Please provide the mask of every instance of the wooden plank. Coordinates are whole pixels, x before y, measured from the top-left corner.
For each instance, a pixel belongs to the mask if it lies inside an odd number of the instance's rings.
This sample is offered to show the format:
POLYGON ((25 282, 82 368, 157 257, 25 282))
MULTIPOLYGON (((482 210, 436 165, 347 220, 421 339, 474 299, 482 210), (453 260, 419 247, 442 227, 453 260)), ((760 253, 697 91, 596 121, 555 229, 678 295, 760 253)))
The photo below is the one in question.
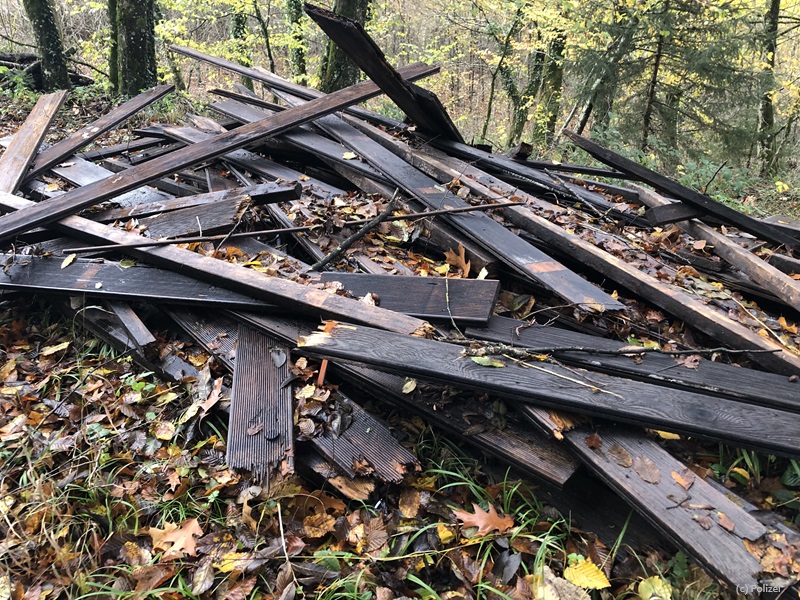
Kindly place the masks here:
POLYGON ((711 198, 662 175, 570 131, 564 131, 565 135, 580 148, 602 162, 618 170, 634 176, 662 193, 697 207, 711 215, 767 241, 793 248, 799 243, 797 239, 764 222, 750 217, 716 201, 711 198))
MULTIPOLYGON (((259 299, 315 314, 329 315, 333 318, 368 323, 407 333, 427 331, 430 326, 423 321, 380 308, 368 306, 355 300, 329 294, 321 290, 316 290, 295 282, 268 276, 243 267, 197 254, 181 248, 167 246, 154 248, 130 248, 130 254, 157 265, 189 275, 210 283, 259 299)), ((71 235, 94 242, 124 244, 139 241, 141 236, 99 224, 80 217, 65 217, 55 225, 58 229, 71 235)), ((10 210, 16 210, 34 205, 34 203, 12 195, 0 193, 0 207, 10 210)))
POLYGON ((234 199, 247 197, 256 205, 288 201, 300 198, 302 188, 299 183, 289 182, 272 182, 217 192, 199 194, 156 201, 124 208, 114 208, 88 212, 84 215, 97 222, 105 223, 133 218, 141 218, 153 215, 166 213, 176 210, 227 201, 234 199))
POLYGON ((360 362, 378 369, 490 393, 521 402, 563 409, 649 427, 704 437, 792 456, 800 455, 800 415, 680 390, 666 388, 592 372, 582 372, 555 364, 533 365, 529 360, 527 368, 499 359, 505 368, 492 368, 477 364, 462 354, 462 348, 455 345, 414 337, 396 335, 365 327, 339 324, 329 332, 317 332, 298 341, 300 352, 323 357, 360 362))
POLYGON ((203 204, 172 211, 143 218, 138 221, 140 227, 144 227, 151 238, 155 239, 197 235, 211 235, 230 232, 241 220, 244 214, 251 205, 250 199, 245 195, 238 195, 228 199, 219 201, 213 204, 203 204))
POLYGON ((77 153, 77 156, 86 160, 93 161, 120 155, 127 155, 131 153, 159 146, 164 143, 163 139, 154 137, 141 137, 123 143, 100 147, 92 150, 88 150, 77 153))
POLYGON ((179 273, 146 266, 134 266, 122 267, 119 263, 94 259, 77 259, 66 268, 62 268, 63 258, 55 256, 0 255, 4 268, 0 273, 0 289, 75 296, 84 296, 121 301, 139 301, 154 304, 170 304, 205 307, 209 309, 234 309, 255 311, 276 310, 274 306, 247 296, 188 277, 179 273))
MULTIPOLYGON (((677 226, 697 240, 704 240, 711 246, 714 253, 747 275, 754 281, 790 307, 800 307, 800 282, 788 276, 775 267, 769 264, 748 250, 740 246, 721 233, 695 219, 676 222, 677 226)), ((631 188, 638 192, 641 200, 646 206, 667 206, 671 203, 662 196, 643 187, 632 184, 631 188)))
POLYGON ((354 273, 322 272, 321 281, 337 281, 342 283, 346 289, 358 297, 362 297, 369 293, 375 293, 379 299, 379 306, 428 320, 453 321, 472 324, 487 323, 492 314, 500 287, 499 281, 449 278, 437 278, 413 276, 390 276, 354 273))
POLYGON ((457 128, 436 95, 407 81, 390 65, 382 51, 361 25, 355 21, 319 7, 307 3, 304 8, 306 13, 350 59, 376 83, 419 128, 432 135, 463 142, 463 140, 457 128))
POLYGON ((688 205, 678 201, 674 201, 664 205, 651 207, 645 212, 645 216, 649 223, 654 226, 660 226, 690 219, 701 219, 709 214, 694 206, 688 205))
POLYGON ((135 311, 126 302, 116 301, 111 301, 105 303, 109 310, 115 314, 133 342, 138 352, 142 354, 147 353, 153 346, 157 340, 135 311))
POLYGON ((11 193, 16 192, 25 179, 29 168, 32 163, 48 129, 67 96, 68 92, 64 90, 41 96, 3 154, 0 158, 0 191, 11 193))
POLYGON ((174 90, 174 85, 161 85, 144 92, 116 107, 98 119, 71 134, 66 138, 46 149, 37 156, 25 178, 32 179, 73 155, 81 148, 86 146, 99 137, 138 112, 174 90))
POLYGON ((773 372, 790 375, 800 373, 800 356, 770 339, 763 338, 746 327, 704 304, 682 289, 668 285, 640 271, 631 265, 575 235, 568 232, 537 213, 547 213, 559 209, 542 200, 528 195, 465 162, 438 154, 426 154, 425 159, 440 171, 443 177, 457 177, 474 192, 492 200, 505 199, 515 195, 523 199, 537 210, 524 206, 510 207, 502 211, 513 224, 534 235, 550 247, 581 262, 691 325, 732 348, 745 349, 779 350, 778 354, 753 354, 751 359, 773 372))
MULTIPOLYGON (((238 63, 203 53, 194 49, 179 46, 171 44, 170 49, 175 52, 213 65, 244 76, 308 100, 323 97, 322 92, 288 81, 264 69, 257 67, 245 67, 238 63)), ((397 122, 356 106, 351 106, 343 109, 344 113, 391 127, 397 126, 397 122)), ((423 78, 438 72, 440 67, 430 66, 427 70, 417 75, 411 75, 400 70, 404 78, 410 81, 423 78)))
MULTIPOLYGON (((478 213, 462 213, 455 215, 444 215, 443 219, 465 235, 480 245, 522 276, 537 282, 568 302, 595 311, 624 309, 623 305, 525 241, 487 215, 478 213)), ((442 189, 438 182, 423 173, 390 151, 336 117, 317 119, 316 125, 349 147, 379 170, 383 172, 400 188, 432 210, 469 206, 466 202, 451 192, 442 189)))
MULTIPOLYGON (((784 376, 733 366, 704 359, 700 361, 696 368, 685 368, 669 355, 653 353, 644 355, 638 359, 624 356, 563 351, 554 353, 560 362, 614 375, 627 377, 654 384, 695 391, 705 394, 729 397, 745 402, 771 407, 792 412, 800 412, 800 386, 784 376)), ((534 348, 582 348, 604 351, 617 351, 630 344, 549 326, 532 325, 527 322, 493 316, 487 328, 469 328, 464 332, 469 337, 512 346, 534 348)))
POLYGON ((365 502, 371 498, 375 492, 377 487, 375 478, 363 477, 351 478, 345 475, 334 465, 327 461, 310 447, 299 447, 298 452, 299 471, 307 479, 316 480, 319 486, 330 486, 345 498, 356 501, 365 502))
POLYGON ((286 386, 282 383, 290 376, 288 348, 280 346, 276 341, 261 333, 244 326, 239 326, 227 443, 227 462, 230 467, 252 471, 256 481, 268 481, 272 471, 279 468, 284 472, 293 472, 294 466, 293 395, 291 386, 286 386))
MULTIPOLYGON (((130 190, 183 168, 208 160, 311 121, 323 115, 380 94, 376 85, 370 82, 363 82, 312 101, 302 106, 272 116, 262 121, 240 127, 233 131, 219 134, 208 140, 175 151, 159 160, 143 163, 107 179, 68 192, 58 197, 29 206, 22 210, 0 216, 0 242, 34 227, 54 222, 81 209, 130 190)), ((409 67, 410 72, 418 73, 427 67, 409 67)))
POLYGON ((602 425, 593 430, 583 428, 564 433, 566 441, 592 471, 632 505, 660 531, 700 564, 730 586, 742 589, 757 589, 761 567, 758 560, 747 551, 743 540, 755 541, 767 535, 768 530, 747 512, 694 473, 660 446, 640 433, 622 428, 602 425), (585 438, 592 433, 597 433, 601 442, 600 448, 590 448, 585 438), (726 516, 735 527, 729 532, 722 523, 720 513, 726 516), (682 486, 676 476, 689 485, 689 490, 682 486), (640 471, 645 474, 652 483, 642 478, 640 471))
MULTIPOLYGON (((183 197, 196 195, 202 191, 197 187, 181 181, 177 181, 174 177, 163 177, 151 182, 152 187, 171 196, 183 197)), ((126 170, 132 168, 133 164, 129 159, 105 158, 97 164, 111 173, 118 173, 126 170)))
MULTIPOLYGON (((519 469, 527 475, 561 488, 572 478, 578 466, 577 460, 554 440, 512 418, 501 428, 487 421, 483 426, 475 422, 475 415, 485 415, 485 403, 470 394, 461 394, 456 401, 445 401, 443 397, 446 388, 429 386, 424 389, 420 386, 411 393, 404 391, 406 380, 405 376, 386 373, 351 363, 331 364, 334 374, 366 393, 418 415, 469 445, 473 446, 519 469)), ((288 317, 237 312, 234 318, 276 336, 285 342, 294 345, 299 337, 312 331, 313 324, 288 317)))

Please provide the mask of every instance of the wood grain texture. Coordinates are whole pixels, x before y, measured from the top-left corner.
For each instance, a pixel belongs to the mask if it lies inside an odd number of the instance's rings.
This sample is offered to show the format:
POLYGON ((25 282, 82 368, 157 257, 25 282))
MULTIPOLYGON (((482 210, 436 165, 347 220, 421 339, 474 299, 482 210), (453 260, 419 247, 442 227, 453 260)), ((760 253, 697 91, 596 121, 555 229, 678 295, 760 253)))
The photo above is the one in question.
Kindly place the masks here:
POLYGON ((666 388, 598 373, 565 368, 555 364, 528 362, 527 369, 509 362, 504 368, 493 368, 477 364, 461 354, 461 347, 431 340, 391 334, 364 327, 340 324, 329 333, 319 332, 300 340, 300 352, 322 357, 365 363, 378 369, 495 394, 513 400, 577 412, 660 429, 699 436, 796 457, 800 454, 800 415, 685 391, 666 388))
MULTIPOLYGON (((772 407, 791 412, 800 412, 800 383, 794 383, 784 376, 724 364, 702 359, 696 369, 683 367, 671 356, 657 353, 647 354, 636 360, 631 357, 573 352, 559 352, 556 356, 562 362, 605 373, 627 377, 659 385, 697 391, 704 394, 723 396, 749 403, 772 407)), ((493 317, 487 328, 468 328, 465 332, 469 337, 522 347, 576 347, 615 351, 628 345, 622 342, 557 328, 534 325, 521 321, 499 317, 493 317)))
POLYGON ((126 155, 135 152, 159 146, 165 142, 162 138, 150 137, 141 137, 123 143, 100 147, 90 150, 79 152, 77 156, 86 160, 93 161, 120 155, 126 155))
POLYGON ((157 341, 155 337, 139 316, 128 303, 120 301, 113 300, 106 302, 107 308, 116 315, 120 322, 140 353, 145 354, 157 341))
POLYGON ((500 281, 450 278, 433 278, 414 276, 390 276, 353 273, 323 272, 320 281, 337 281, 343 284, 346 289, 358 297, 362 297, 369 293, 378 294, 379 306, 428 320, 454 320, 461 323, 489 323, 500 288, 500 281))
POLYGON ((67 96, 68 92, 64 90, 44 95, 39 98, 23 124, 16 133, 0 159, 0 192, 15 193, 23 182, 49 127, 67 96))

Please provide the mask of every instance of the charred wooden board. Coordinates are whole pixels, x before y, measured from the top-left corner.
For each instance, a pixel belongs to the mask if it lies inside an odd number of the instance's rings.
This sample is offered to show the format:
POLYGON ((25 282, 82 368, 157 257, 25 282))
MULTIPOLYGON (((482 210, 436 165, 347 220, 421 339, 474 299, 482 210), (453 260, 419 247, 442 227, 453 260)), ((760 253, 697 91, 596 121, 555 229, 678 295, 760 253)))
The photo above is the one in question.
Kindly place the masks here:
MULTIPOLYGON (((787 377, 733 366, 704 359, 694 368, 686 368, 672 357, 663 354, 651 353, 636 359, 625 356, 564 351, 555 353, 559 361, 596 371, 640 380, 659 385, 697 391, 701 393, 738 399, 743 402, 772 407, 792 412, 800 412, 800 383, 793 383, 787 377)), ((528 323, 494 316, 486 329, 468 328, 465 333, 470 337, 518 347, 541 348, 569 347, 616 351, 628 345, 617 341, 552 327, 532 326, 528 323)))
MULTIPOLYGON (((474 415, 484 415, 485 405, 470 394, 460 394, 457 400, 447 401, 450 394, 445 387, 428 386, 425 391, 418 389, 408 392, 406 378, 349 363, 335 363, 334 373, 366 394, 417 414, 468 444, 513 465, 530 476, 561 488, 575 474, 578 464, 563 446, 536 430, 523 426, 511 418, 503 429, 485 420, 477 422, 474 415)), ((235 318, 278 337, 287 343, 294 344, 300 335, 306 334, 312 330, 313 324, 288 317, 268 316, 237 312, 235 318)))
POLYGON ((202 204, 155 215, 138 220, 139 226, 145 227, 150 237, 154 239, 198 235, 211 235, 230 232, 242 219, 245 213, 251 205, 250 199, 247 195, 237 194, 232 197, 212 204, 202 204))
POLYGON ((657 444, 639 433, 621 428, 602 426, 596 430, 600 437, 587 442, 587 437, 593 430, 579 429, 564 433, 570 446, 593 472, 632 505, 661 532, 718 578, 739 589, 756 589, 761 569, 759 561, 747 551, 744 540, 755 541, 768 533, 768 529, 726 496, 694 473, 657 444))
POLYGON ((123 266, 118 263, 95 260, 77 259, 66 268, 62 268, 63 258, 52 256, 38 256, 0 255, 4 267, 0 273, 0 289, 4 289, 74 296, 85 296, 124 301, 143 301, 155 304, 170 304, 206 307, 210 309, 275 310, 274 306, 247 296, 205 283, 179 273, 146 266, 123 266))
POLYGON ((155 337, 136 312, 130 305, 125 302, 115 301, 110 301, 105 303, 110 312, 114 313, 134 344, 138 352, 144 355, 152 349, 157 341, 155 337))
POLYGON ((71 156, 77 151, 138 112, 174 90, 174 85, 161 85, 144 92, 116 107, 103 116, 75 132, 66 138, 43 151, 36 157, 30 170, 26 175, 26 179, 31 179, 44 172, 71 156))
MULTIPOLYGON (((272 277, 232 264, 176 247, 167 246, 154 248, 131 248, 129 253, 147 261, 256 298, 290 307, 295 310, 304 310, 323 315, 328 314, 333 318, 378 324, 407 333, 424 331, 430 326, 423 321, 387 310, 365 305, 355 300, 329 294, 292 281, 272 277)), ((64 217, 55 226, 62 231, 93 242, 124 244, 140 241, 140 236, 96 223, 80 217, 64 217)), ((33 202, 8 194, 0 193, 0 207, 10 210, 33 206, 33 202)))
POLYGON ((305 11, 323 30, 337 46, 385 92, 410 119, 429 134, 459 141, 464 141, 457 128, 436 95, 407 81, 390 65, 382 51, 358 22, 313 5, 305 4, 305 11))
MULTIPOLYGON (((56 198, 50 199, 0 217, 0 240, 7 240, 20 233, 38 226, 54 222, 65 216, 73 214, 84 208, 128 191, 188 166, 192 166, 271 136, 276 135, 329 113, 370 98, 380 93, 378 88, 372 82, 363 82, 312 101, 305 105, 280 113, 262 121, 241 127, 233 131, 219 134, 212 139, 177 150, 156 161, 146 162, 109 178, 68 192, 56 198)), ((428 67, 409 67, 409 72, 420 73, 428 67)))
POLYGON ((528 361, 527 368, 495 358, 505 367, 494 368, 477 364, 462 354, 462 347, 421 338, 395 335, 364 327, 338 324, 329 332, 318 332, 302 339, 298 344, 301 352, 327 358, 360 362, 379 369, 490 393, 522 402, 574 411, 654 428, 710 438, 796 457, 800 454, 800 415, 685 391, 666 388, 592 372, 569 369, 556 364, 535 365, 528 361))
POLYGON ((269 480, 270 472, 279 467, 286 473, 294 470, 293 387, 282 385, 289 375, 289 350, 267 336, 245 326, 239 326, 228 433, 227 458, 229 467, 250 470, 258 481, 269 480))
POLYGON ((653 187, 660 192, 694 206, 724 221, 767 241, 793 248, 798 245, 798 239, 785 233, 769 224, 750 217, 716 201, 711 198, 662 175, 570 131, 564 131, 571 141, 600 161, 618 170, 637 177, 643 182, 653 187))
POLYGON ((123 155, 155 147, 164 143, 163 138, 151 137, 141 137, 124 143, 101 147, 77 153, 77 156, 86 160, 93 161, 105 158, 123 155))
POLYGON ((500 288, 500 281, 450 278, 432 278, 413 276, 389 276, 352 273, 339 273, 325 272, 321 274, 321 281, 337 281, 342 283, 347 290, 360 298, 372 292, 379 297, 379 306, 428 320, 437 320, 454 321, 462 323, 489 323, 500 288))
POLYGON ((703 219, 708 213, 693 206, 687 205, 680 202, 673 202, 660 206, 654 206, 650 208, 645 212, 645 216, 649 223, 654 226, 659 226, 678 222, 690 219, 703 219))

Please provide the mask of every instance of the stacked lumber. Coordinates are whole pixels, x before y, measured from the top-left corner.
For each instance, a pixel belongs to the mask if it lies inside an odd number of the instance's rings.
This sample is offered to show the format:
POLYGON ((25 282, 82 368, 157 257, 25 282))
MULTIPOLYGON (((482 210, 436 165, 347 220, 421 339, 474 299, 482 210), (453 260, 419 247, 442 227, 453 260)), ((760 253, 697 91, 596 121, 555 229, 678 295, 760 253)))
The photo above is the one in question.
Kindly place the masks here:
POLYGON ((753 590, 768 577, 759 561, 775 539, 770 526, 666 449, 651 429, 800 459, 799 263, 794 256, 800 233, 788 225, 751 218, 574 134, 569 138, 605 167, 524 160, 473 148, 464 141, 438 98, 412 82, 437 70, 421 63, 395 71, 362 27, 311 6, 307 12, 372 79, 327 95, 283 80, 271 73, 176 46, 175 51, 252 79, 283 103, 269 102, 245 89, 212 91, 223 98, 210 106, 221 118, 194 117, 182 126, 153 123, 128 145, 87 147, 172 89, 165 85, 143 93, 57 144, 44 148, 41 142, 66 93, 43 95, 0 157, 0 241, 5 244, 0 291, 7 294, 45 294, 83 325, 168 379, 203 385, 204 375, 180 356, 159 350, 159 339, 170 336, 202 346, 228 374, 230 396, 227 463, 263 482, 296 470, 326 479, 346 497, 366 500, 381 483, 397 483, 416 468, 416 460, 358 400, 378 399, 415 414, 532 478, 591 522, 595 509, 567 492, 589 476, 628 502, 666 543, 681 548, 726 585, 753 590), (390 97, 410 120, 404 124, 355 106, 383 92, 390 97), (520 418, 487 417, 485 396, 520 418), (311 364, 319 364, 316 381, 309 381, 311 364), (460 402, 442 401, 457 392, 460 402))

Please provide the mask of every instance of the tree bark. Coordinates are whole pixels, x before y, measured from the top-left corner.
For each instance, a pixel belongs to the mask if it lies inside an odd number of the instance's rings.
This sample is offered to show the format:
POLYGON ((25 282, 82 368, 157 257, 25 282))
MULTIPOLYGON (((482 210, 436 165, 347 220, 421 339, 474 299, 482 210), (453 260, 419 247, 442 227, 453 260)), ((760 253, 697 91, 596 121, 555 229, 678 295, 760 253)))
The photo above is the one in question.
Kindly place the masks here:
MULTIPOLYGON (((230 36, 235 48, 235 53, 237 62, 246 67, 252 66, 252 60, 247 47, 248 19, 248 15, 244 10, 238 9, 233 12, 231 16, 230 29, 230 36)), ((241 80, 243 85, 252 91, 254 90, 253 80, 243 75, 241 80)))
POLYGON ((654 61, 646 95, 646 101, 642 121, 642 130, 640 148, 643 152, 648 148, 648 140, 654 105, 660 67, 663 54, 664 42, 664 35, 659 32, 654 61))
POLYGON ((762 94, 760 103, 758 141, 759 139, 759 155, 761 163, 761 174, 765 176, 773 175, 777 168, 777 146, 775 132, 775 114, 773 100, 773 94, 775 90, 775 80, 774 71, 777 46, 779 20, 781 0, 769 0, 768 9, 764 18, 764 39, 763 43, 764 65, 761 76, 762 82, 762 94))
POLYGON ((563 60, 566 43, 566 34, 559 31, 549 45, 547 62, 544 67, 541 92, 543 101, 542 114, 542 122, 538 124, 538 133, 547 145, 554 139, 556 126, 560 111, 564 72, 563 60))
POLYGON ((41 61, 42 73, 42 82, 44 90, 68 89, 70 85, 68 70, 61 35, 50 0, 23 0, 24 7, 33 29, 41 61))
MULTIPOLYGON (((329 40, 321 68, 320 77, 321 83, 320 90, 329 93, 355 84, 359 81, 361 74, 360 70, 345 53, 340 50, 337 45, 329 40)), ((337 14, 354 20, 363 26, 367 21, 370 5, 370 0, 335 0, 333 11, 337 14)))
POLYGON ((119 63, 118 40, 117 13, 117 0, 108 0, 108 14, 111 32, 110 32, 109 55, 109 79, 113 90, 115 94, 119 93, 119 63))
POLYGON ((118 90, 121 95, 132 96, 143 90, 154 86, 157 82, 154 23, 154 0, 116 0, 116 19, 118 63, 118 90))
POLYGON ((291 32, 290 39, 290 59, 291 71, 297 83, 304 85, 307 83, 306 54, 302 31, 303 5, 303 0, 286 0, 286 15, 291 32))

